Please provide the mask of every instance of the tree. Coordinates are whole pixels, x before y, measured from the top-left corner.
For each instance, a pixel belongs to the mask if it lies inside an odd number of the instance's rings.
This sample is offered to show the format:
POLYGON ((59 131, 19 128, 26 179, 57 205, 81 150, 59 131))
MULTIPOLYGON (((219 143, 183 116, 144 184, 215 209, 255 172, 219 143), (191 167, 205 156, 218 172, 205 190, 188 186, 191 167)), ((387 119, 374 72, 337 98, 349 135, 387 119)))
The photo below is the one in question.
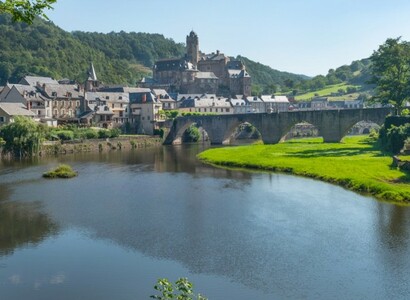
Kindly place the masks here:
POLYGON ((43 124, 39 124, 32 120, 26 117, 15 117, 15 119, 12 123, 5 125, 0 128, 0 139, 4 139, 4 144, 1 151, 5 154, 10 154, 14 157, 30 157, 39 153, 40 149, 41 143, 45 136, 46 129, 43 124))
POLYGON ((44 12, 44 10, 52 9, 52 5, 58 0, 37 0, 33 1, 27 0, 6 0, 0 2, 0 13, 8 13, 12 15, 14 21, 21 21, 26 23, 31 24, 36 16, 40 16, 46 19, 48 19, 47 15, 44 12))
POLYGON ((375 94, 374 99, 383 104, 392 104, 396 109, 396 113, 399 114, 403 106, 410 97, 410 42, 400 41, 401 37, 394 39, 387 39, 385 43, 380 46, 378 50, 374 52, 370 58, 373 64, 371 68, 372 78, 370 82, 376 84, 375 94))

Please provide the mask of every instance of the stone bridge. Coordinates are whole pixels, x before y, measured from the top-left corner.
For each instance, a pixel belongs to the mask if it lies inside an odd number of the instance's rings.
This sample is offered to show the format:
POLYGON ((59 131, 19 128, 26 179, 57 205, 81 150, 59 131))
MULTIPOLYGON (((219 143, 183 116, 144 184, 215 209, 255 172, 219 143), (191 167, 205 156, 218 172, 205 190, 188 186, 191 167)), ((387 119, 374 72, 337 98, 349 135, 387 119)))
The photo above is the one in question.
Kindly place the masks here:
POLYGON ((323 137, 324 142, 340 142, 342 139, 354 125, 360 121, 370 121, 382 125, 387 115, 394 113, 393 108, 368 108, 366 109, 322 110, 312 111, 296 111, 273 113, 226 115, 202 116, 193 116, 179 117, 174 120, 168 134, 165 139, 164 144, 180 144, 182 141, 182 136, 188 127, 194 123, 203 128, 207 133, 211 144, 229 144, 232 135, 237 127, 246 122, 255 126, 260 133, 262 139, 265 144, 271 144, 278 143, 290 130, 294 125, 302 122, 306 122, 315 126, 319 130, 319 135, 323 137))

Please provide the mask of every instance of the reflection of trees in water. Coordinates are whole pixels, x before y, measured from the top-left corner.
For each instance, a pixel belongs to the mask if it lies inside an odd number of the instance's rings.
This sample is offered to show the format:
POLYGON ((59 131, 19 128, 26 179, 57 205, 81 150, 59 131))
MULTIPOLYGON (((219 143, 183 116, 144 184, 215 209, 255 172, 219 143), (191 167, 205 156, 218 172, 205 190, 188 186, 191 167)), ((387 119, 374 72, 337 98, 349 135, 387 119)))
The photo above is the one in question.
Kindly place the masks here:
POLYGON ((404 207, 379 203, 378 206, 378 229, 380 237, 381 242, 385 245, 390 249, 400 249, 408 247, 408 228, 410 219, 410 211, 408 207, 404 207))
POLYGON ((6 194, 9 193, 9 188, 0 185, 0 256, 11 254, 17 248, 32 244, 37 244, 49 236, 57 233, 58 227, 44 214, 39 212, 33 205, 7 202, 7 203, 4 202, 6 194))

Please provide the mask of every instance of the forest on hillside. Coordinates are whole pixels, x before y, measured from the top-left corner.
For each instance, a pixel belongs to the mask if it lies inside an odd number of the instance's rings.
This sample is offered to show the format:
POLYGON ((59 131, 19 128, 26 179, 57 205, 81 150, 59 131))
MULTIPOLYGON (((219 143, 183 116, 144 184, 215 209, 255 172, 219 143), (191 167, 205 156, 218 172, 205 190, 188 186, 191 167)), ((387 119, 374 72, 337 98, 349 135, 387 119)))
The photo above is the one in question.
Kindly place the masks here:
MULTIPOLYGON (((160 34, 115 32, 105 33, 75 31, 71 33, 61 29, 50 22, 37 18, 32 25, 12 21, 10 15, 0 14, 0 85, 10 82, 14 83, 19 81, 21 77, 27 75, 48 76, 57 79, 68 78, 82 83, 86 78, 89 64, 93 62, 99 78, 103 82, 109 84, 116 84, 135 85, 142 77, 151 75, 154 62, 159 59, 184 56, 185 50, 185 45, 174 41, 160 34)), ((310 78, 306 76, 279 71, 263 64, 239 55, 236 59, 242 60, 253 80, 253 94, 273 94, 278 92, 292 94, 298 94, 323 88, 327 85, 331 85, 343 82, 351 84, 365 85, 369 77, 370 60, 364 59, 336 69, 331 69, 327 75, 321 75, 310 78)))

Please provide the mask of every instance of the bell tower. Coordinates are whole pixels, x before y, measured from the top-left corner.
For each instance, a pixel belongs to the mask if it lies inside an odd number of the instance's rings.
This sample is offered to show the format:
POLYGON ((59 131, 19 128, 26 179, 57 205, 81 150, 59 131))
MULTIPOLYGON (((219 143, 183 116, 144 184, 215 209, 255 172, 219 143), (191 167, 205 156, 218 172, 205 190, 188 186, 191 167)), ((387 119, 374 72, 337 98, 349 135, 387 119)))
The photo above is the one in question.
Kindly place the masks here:
POLYGON ((190 62, 194 65, 195 69, 199 60, 199 42, 197 34, 193 31, 191 31, 189 35, 186 38, 187 51, 186 55, 189 62, 190 62))

